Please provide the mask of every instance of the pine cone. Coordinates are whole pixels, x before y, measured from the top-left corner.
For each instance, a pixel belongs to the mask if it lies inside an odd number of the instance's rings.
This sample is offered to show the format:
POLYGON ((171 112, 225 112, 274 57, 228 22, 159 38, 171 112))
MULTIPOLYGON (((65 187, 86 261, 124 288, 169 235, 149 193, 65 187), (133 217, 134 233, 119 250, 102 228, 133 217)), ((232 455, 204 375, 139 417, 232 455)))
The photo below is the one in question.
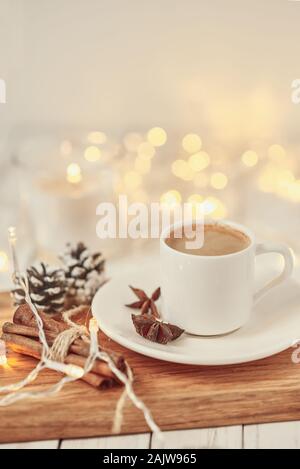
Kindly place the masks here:
MULTIPOLYGON (((62 310, 65 302, 66 290, 67 285, 64 270, 52 268, 41 262, 39 265, 31 267, 27 269, 27 274, 30 296, 33 303, 41 310, 48 313, 56 313, 62 310)), ((22 287, 17 285, 16 289, 11 292, 14 299, 15 305, 19 305, 25 302, 25 293, 22 287)))
POLYGON ((68 294, 69 302, 76 304, 90 304, 95 294, 99 288, 105 281, 105 273, 104 269, 105 265, 105 260, 103 256, 100 252, 96 253, 91 253, 83 243, 79 242, 75 247, 70 244, 67 244, 65 253, 60 258, 64 264, 66 277, 68 288, 68 294))

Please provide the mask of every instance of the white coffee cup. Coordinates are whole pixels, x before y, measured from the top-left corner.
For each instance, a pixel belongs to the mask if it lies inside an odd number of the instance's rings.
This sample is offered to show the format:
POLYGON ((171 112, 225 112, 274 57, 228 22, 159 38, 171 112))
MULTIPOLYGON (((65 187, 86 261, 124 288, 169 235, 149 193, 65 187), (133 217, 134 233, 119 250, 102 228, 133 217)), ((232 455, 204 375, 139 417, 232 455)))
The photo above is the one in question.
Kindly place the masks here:
POLYGON ((182 328, 188 333, 200 335, 217 335, 231 332, 241 327, 249 320, 254 304, 272 288, 278 285, 291 275, 293 268, 293 257, 288 247, 282 244, 267 243, 257 244, 253 233, 247 228, 234 222, 224 221, 222 225, 229 226, 242 232, 250 238, 250 244, 244 249, 235 253, 215 256, 202 256, 178 251, 169 246, 165 241, 174 229, 180 228, 181 223, 174 224, 163 231, 160 241, 161 275, 162 309, 163 319, 182 328), (255 266, 255 256, 271 252, 280 253, 284 259, 284 267, 282 273, 256 292, 254 292, 255 266))

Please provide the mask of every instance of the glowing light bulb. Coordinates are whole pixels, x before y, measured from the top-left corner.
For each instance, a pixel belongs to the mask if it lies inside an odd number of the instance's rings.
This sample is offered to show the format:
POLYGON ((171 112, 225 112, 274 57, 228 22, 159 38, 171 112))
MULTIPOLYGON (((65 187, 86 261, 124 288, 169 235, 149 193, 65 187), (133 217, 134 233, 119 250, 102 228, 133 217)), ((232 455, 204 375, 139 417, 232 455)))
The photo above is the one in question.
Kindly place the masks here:
POLYGON ((228 179, 226 175, 221 172, 216 172, 211 175, 211 177, 210 182, 212 187, 218 190, 221 190, 225 188, 228 182, 228 179))
POLYGON ((241 158, 244 165, 248 167, 253 167, 257 164, 258 160, 258 156, 256 152, 249 150, 244 153, 241 158))
POLYGON ((203 214, 205 215, 209 215, 216 219, 225 218, 227 214, 227 211, 225 205, 218 198, 212 197, 208 197, 206 198, 202 205, 203 214))
POLYGON ((10 226, 8 229, 8 233, 9 241, 13 243, 15 243, 17 240, 16 227, 14 226, 10 226))
POLYGON ((66 175, 67 181, 73 184, 75 184, 79 183, 82 179, 82 175, 80 166, 76 163, 72 163, 68 165, 67 169, 67 173, 66 175))
POLYGON ((179 204, 181 201, 182 200, 181 195, 177 190, 170 190, 161 195, 160 201, 162 205, 173 206, 179 204))
POLYGON ((93 332, 97 333, 99 328, 98 323, 96 319, 97 318, 92 317, 89 322, 89 331, 92 333, 93 332))
POLYGON ((48 359, 45 363, 48 368, 65 374, 75 379, 80 379, 84 374, 84 369, 81 367, 76 365, 53 361, 48 359))
POLYGON ((138 154, 140 158, 149 159, 153 158, 153 157, 155 154, 155 149, 151 143, 147 142, 142 142, 138 147, 138 154))
POLYGON ((182 141, 182 145, 183 149, 189 153, 194 153, 200 150, 202 145, 202 142, 200 137, 196 134, 190 133, 185 136, 182 141))
POLYGON ((98 351, 98 333, 99 327, 97 321, 95 317, 92 317, 89 322, 90 342, 90 353, 93 354, 97 353, 98 351))
POLYGON ((8 256, 5 251, 0 251, 0 272, 3 272, 8 271, 8 256))
POLYGON ((209 198, 205 200, 202 205, 203 213, 206 215, 208 215, 212 213, 216 207, 216 205, 214 201, 209 198))
POLYGON ((209 166, 210 162, 210 158, 208 154, 206 152, 202 151, 194 154, 189 157, 188 162, 189 167, 195 172, 198 172, 204 169, 209 166))
POLYGON ((180 159, 173 161, 171 168, 173 174, 178 177, 181 177, 184 172, 185 172, 187 164, 185 160, 180 159))
POLYGON ((87 147, 84 153, 84 156, 86 160, 90 162, 94 162, 98 161, 101 157, 101 152, 99 148, 95 146, 91 146, 87 147))
POLYGON ((150 129, 147 134, 147 139, 149 143, 155 147, 157 147, 161 146, 165 144, 167 140, 167 135, 164 129, 163 129, 159 127, 155 127, 151 129, 150 129))
POLYGON ((188 181, 192 180, 194 176, 194 172, 193 171, 185 160, 175 160, 172 164, 171 169, 173 174, 177 177, 182 179, 186 181, 188 181))
POLYGON ((105 133, 103 132, 97 131, 93 131, 89 133, 87 137, 88 142, 89 142, 93 144, 103 144, 107 141, 107 137, 105 133))
POLYGON ((0 365, 5 365, 7 362, 6 349, 6 345, 4 341, 2 340, 0 340, 0 365))

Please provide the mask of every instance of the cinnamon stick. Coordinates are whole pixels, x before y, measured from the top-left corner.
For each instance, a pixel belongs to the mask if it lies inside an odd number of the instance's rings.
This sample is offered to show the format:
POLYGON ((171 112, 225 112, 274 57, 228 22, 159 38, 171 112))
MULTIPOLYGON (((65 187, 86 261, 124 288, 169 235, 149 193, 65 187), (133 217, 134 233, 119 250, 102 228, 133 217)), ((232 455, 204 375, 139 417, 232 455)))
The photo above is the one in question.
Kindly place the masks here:
MULTIPOLYGON (((37 359, 41 359, 42 346, 38 341, 16 334, 3 333, 2 338, 6 343, 8 347, 14 351, 37 359)), ((100 362, 94 364, 92 371, 83 376, 81 379, 96 387, 103 389, 108 387, 112 387, 116 382, 113 374, 106 363, 98 361, 100 362)), ((84 367, 85 363, 85 358, 78 355, 70 354, 65 358, 65 363, 71 364, 84 367)))
MULTIPOLYGON (((17 324, 21 324, 31 326, 36 326, 36 320, 34 315, 30 307, 26 302, 17 308, 14 314, 13 322, 17 324)), ((57 315, 53 317, 49 316, 50 315, 39 310, 39 314, 43 322, 44 329, 52 331, 57 333, 61 332, 70 327, 67 323, 63 322, 59 319, 62 315, 57 315)), ((90 310, 90 306, 86 305, 82 305, 76 307, 72 309, 72 321, 82 317, 84 314, 85 318, 89 314, 90 310)))
MULTIPOLYGON (((8 333, 18 334, 26 337, 30 337, 39 338, 39 331, 37 326, 34 327, 21 324, 16 324, 7 322, 3 324, 2 329, 3 332, 8 333)), ((89 353, 89 345, 81 339, 76 339, 70 347, 70 350, 83 356, 87 357, 89 353), (77 346, 72 350, 73 344, 77 346)), ((45 334, 48 344, 51 345, 57 336, 57 333, 49 330, 44 330, 45 334)))
MULTIPOLYGON (((26 302, 17 308, 14 314, 13 321, 15 324, 19 324, 26 325, 32 327, 36 327, 36 320, 34 315, 30 307, 26 302)), ((40 312, 39 313, 43 323, 44 329, 54 332, 57 334, 69 328, 67 324, 60 321, 55 320, 50 317, 46 313, 40 312)))
MULTIPOLYGON (((49 339, 49 345, 52 345, 54 339, 59 333, 69 328, 69 325, 61 321, 52 318, 47 314, 42 312, 38 312, 42 320, 47 340, 49 339)), ((17 308, 14 314, 13 321, 14 324, 37 328, 36 319, 30 307, 26 302, 17 308)), ((87 357, 89 353, 89 345, 80 339, 76 339, 70 348, 70 351, 83 356, 87 357)), ((110 353, 116 365, 121 371, 125 372, 125 362, 124 357, 115 353, 110 353)), ((74 312, 78 314, 84 311, 88 312, 91 307, 85 306, 78 306, 74 312)), ((38 335, 33 335, 33 337, 38 337, 38 335)))
MULTIPOLYGON (((39 332, 37 327, 32 327, 21 324, 16 324, 8 322, 3 324, 2 329, 3 333, 11 334, 15 334, 27 337, 39 338, 39 332)), ((80 356, 85 357, 89 356, 89 344, 85 342, 81 339, 76 339, 70 346, 69 351, 80 356)), ((108 365, 104 361, 97 360, 95 363, 95 368, 93 371, 102 375, 114 377, 114 375, 111 371, 108 365)), ((120 355, 112 354, 112 357, 116 365, 121 371, 125 372, 125 363, 124 358, 120 355)), ((46 329, 45 334, 48 345, 52 345, 57 335, 56 333, 46 329)))

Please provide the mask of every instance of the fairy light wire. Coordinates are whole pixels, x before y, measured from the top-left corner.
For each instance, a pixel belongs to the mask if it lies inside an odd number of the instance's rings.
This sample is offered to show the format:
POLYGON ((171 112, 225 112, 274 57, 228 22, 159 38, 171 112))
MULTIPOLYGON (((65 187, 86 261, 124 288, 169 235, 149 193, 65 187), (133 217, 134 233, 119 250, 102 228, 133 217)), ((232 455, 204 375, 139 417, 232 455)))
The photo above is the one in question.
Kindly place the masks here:
MULTIPOLYGON (((106 362, 117 378, 124 384, 126 393, 134 405, 143 412, 146 422, 154 434, 161 440, 162 438, 162 432, 155 422, 149 409, 144 403, 135 393, 133 389, 133 374, 131 369, 127 362, 125 362, 127 375, 118 369, 111 357, 105 351, 99 351, 98 336, 98 325, 96 319, 92 318, 90 321, 90 327, 91 349, 95 351, 96 357, 106 362)), ((124 405, 125 401, 124 392, 122 394, 116 408, 115 420, 118 420, 118 416, 120 415, 121 409, 124 405)))
POLYGON ((30 295, 28 279, 26 274, 20 274, 15 247, 17 238, 15 227, 9 227, 9 241, 11 248, 13 267, 13 280, 18 282, 23 289, 25 294, 25 300, 29 306, 35 317, 38 328, 40 341, 42 345, 42 350, 41 359, 35 368, 21 381, 5 386, 0 387, 0 393, 8 392, 9 393, 0 400, 0 406, 6 406, 26 398, 30 398, 35 399, 44 397, 48 397, 60 391, 65 384, 76 380, 83 376, 91 370, 97 358, 106 362, 115 376, 124 384, 125 388, 119 399, 116 407, 113 428, 114 431, 120 431, 123 417, 123 409, 127 396, 137 408, 141 410, 149 427, 159 440, 163 439, 161 430, 155 422, 149 409, 144 403, 135 393, 133 389, 133 374, 131 369, 126 361, 126 374, 120 371, 108 353, 99 350, 100 345, 98 339, 98 324, 95 318, 91 318, 89 325, 89 332, 90 336, 88 339, 88 332, 86 327, 80 326, 71 320, 72 310, 63 316, 64 321, 74 329, 76 333, 90 343, 89 354, 85 362, 84 368, 79 367, 75 367, 77 372, 73 376, 67 375, 44 391, 26 391, 18 393, 16 392, 35 380, 42 369, 47 368, 66 373, 71 370, 70 365, 51 359, 51 352, 46 339, 43 322, 35 305, 32 301, 30 295))
POLYGON ((19 267, 17 255, 16 250, 16 244, 17 238, 16 231, 16 227, 12 226, 11 225, 8 229, 8 240, 10 248, 11 255, 13 268, 12 277, 13 281, 16 282, 19 274, 19 267))

